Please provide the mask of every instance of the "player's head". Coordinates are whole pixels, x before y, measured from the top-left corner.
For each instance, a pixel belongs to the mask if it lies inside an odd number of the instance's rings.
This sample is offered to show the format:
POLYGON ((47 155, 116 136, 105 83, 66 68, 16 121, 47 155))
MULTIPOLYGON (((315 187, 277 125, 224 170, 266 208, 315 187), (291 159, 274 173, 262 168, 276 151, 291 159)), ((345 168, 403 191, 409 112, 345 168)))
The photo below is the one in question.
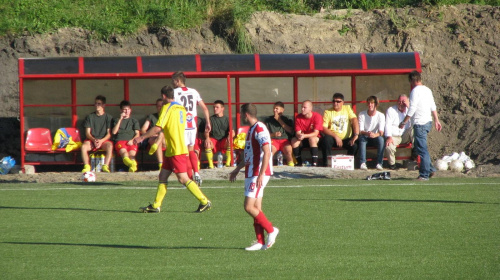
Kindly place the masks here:
POLYGON ((95 97, 95 101, 94 105, 96 108, 96 110, 103 109, 104 109, 106 102, 106 97, 102 95, 99 95, 95 97))
POLYGON ((245 122, 250 123, 250 119, 255 119, 256 121, 257 115, 257 109, 255 105, 251 103, 246 103, 241 106, 241 110, 242 116, 246 117, 245 118, 245 122))
POLYGON ((301 110, 303 115, 307 115, 311 113, 313 108, 313 106, 312 101, 308 100, 307 100, 303 102, 301 110))
POLYGON ((410 83, 417 83, 422 81, 421 74, 419 72, 415 70, 416 71, 412 71, 409 75, 409 79, 410 83))
POLYGON ((161 90, 161 94, 164 102, 170 102, 174 100, 174 91, 172 87, 167 85, 168 86, 164 86, 161 90))
POLYGON ((214 114, 219 116, 219 117, 223 115, 224 107, 224 102, 221 100, 215 100, 214 103, 213 107, 214 109, 214 114))
POLYGON ((278 102, 275 102, 273 106, 273 110, 274 112, 279 114, 283 113, 285 108, 284 107, 284 103, 280 101, 276 101, 278 102))
POLYGON ((186 79, 185 74, 181 71, 176 71, 172 76, 172 82, 174 87, 176 88, 182 86, 186 85, 185 84, 186 79))
POLYGON ((129 101, 125 100, 123 100, 122 102, 121 100, 119 107, 120 105, 120 109, 123 115, 124 113, 127 119, 130 115, 131 113, 131 103, 129 101))
POLYGON ((341 93, 334 93, 332 99, 333 104, 333 108, 335 111, 339 111, 341 110, 344 103, 344 95, 341 93))
POLYGON ((158 98, 156 101, 156 108, 159 113, 163 105, 163 100, 162 98, 158 98))
POLYGON ((379 101, 377 97, 375 96, 369 96, 366 100, 367 104, 372 103, 375 105, 375 108, 378 107, 379 103, 379 101))

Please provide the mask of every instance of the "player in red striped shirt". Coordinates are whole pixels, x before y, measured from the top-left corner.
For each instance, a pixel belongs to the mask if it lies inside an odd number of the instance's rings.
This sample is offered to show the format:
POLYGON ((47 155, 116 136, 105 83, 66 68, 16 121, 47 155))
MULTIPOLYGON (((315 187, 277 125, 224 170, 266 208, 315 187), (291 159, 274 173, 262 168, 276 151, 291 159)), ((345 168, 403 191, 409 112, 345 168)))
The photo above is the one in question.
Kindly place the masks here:
POLYGON ((244 153, 244 158, 230 174, 230 181, 234 182, 240 170, 245 166, 245 197, 244 206, 245 210, 254 220, 254 227, 257 239, 255 243, 244 249, 250 251, 265 250, 273 246, 279 231, 266 217, 262 210, 262 204, 264 189, 273 173, 272 164, 270 164, 272 156, 271 151, 271 140, 269 132, 266 126, 257 120, 257 109, 255 104, 247 103, 241 106, 241 113, 245 120, 250 126, 246 137, 244 153), (264 241, 264 229, 268 234, 267 244, 264 241))

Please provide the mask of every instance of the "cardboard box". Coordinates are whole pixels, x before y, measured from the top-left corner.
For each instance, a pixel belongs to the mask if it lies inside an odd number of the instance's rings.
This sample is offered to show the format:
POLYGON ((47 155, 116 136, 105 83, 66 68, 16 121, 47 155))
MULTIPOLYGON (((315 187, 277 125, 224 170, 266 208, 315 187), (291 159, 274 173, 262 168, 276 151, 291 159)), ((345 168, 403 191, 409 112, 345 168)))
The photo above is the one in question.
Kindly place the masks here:
POLYGON ((333 156, 328 156, 328 162, 329 166, 333 169, 342 170, 354 170, 354 156, 348 155, 331 155, 333 156))

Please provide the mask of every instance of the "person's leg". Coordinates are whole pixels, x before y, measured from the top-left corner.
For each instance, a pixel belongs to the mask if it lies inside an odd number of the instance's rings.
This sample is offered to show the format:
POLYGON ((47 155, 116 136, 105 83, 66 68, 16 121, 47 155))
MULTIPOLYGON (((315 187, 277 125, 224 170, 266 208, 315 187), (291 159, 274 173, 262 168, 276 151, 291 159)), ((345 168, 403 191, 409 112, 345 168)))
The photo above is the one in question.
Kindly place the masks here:
POLYGON ((432 122, 430 122, 424 125, 420 125, 414 124, 414 141, 415 147, 419 156, 421 160, 420 162, 419 177, 426 179, 428 179, 430 174, 431 165, 430 160, 430 156, 428 151, 427 142, 427 134, 429 133, 432 122))
POLYGON ((82 170, 82 172, 87 172, 91 169, 89 157, 88 153, 93 149, 93 147, 90 141, 84 141, 81 148, 81 153, 82 161, 84 165, 84 167, 82 170))
MULTIPOLYGON (((368 138, 364 135, 359 135, 359 150, 360 164, 362 165, 364 164, 366 168, 366 149, 368 138)), ((365 168, 361 168, 364 169, 366 169, 365 168)))
POLYGON ((283 146, 283 153, 286 160, 288 166, 294 166, 294 164, 292 154, 292 147, 288 140, 287 139, 287 143, 283 146))
POLYGON ((309 144, 312 158, 312 166, 318 166, 318 146, 319 138, 317 137, 312 137, 308 139, 309 144))
POLYGON ((334 155, 333 154, 332 148, 334 147, 335 141, 333 137, 325 134, 322 138, 322 144, 321 142, 322 150, 323 162, 323 166, 328 166, 328 156, 334 155))
POLYGON ((297 161, 297 165, 301 166, 302 164, 301 154, 300 147, 301 141, 300 141, 295 137, 293 137, 291 142, 293 154, 295 158, 297 161))
POLYGON ((393 136, 392 139, 393 139, 393 143, 392 143, 387 146, 385 146, 385 156, 387 157, 389 166, 394 166, 396 163, 396 158, 395 156, 397 145, 401 144, 402 138, 398 136, 393 136))
POLYGON ((171 170, 164 168, 169 168, 168 163, 168 159, 166 159, 165 166, 160 171, 159 177, 159 181, 156 194, 155 199, 153 203, 145 207, 140 207, 139 210, 144 213, 158 213, 160 212, 160 208, 165 197, 167 192, 167 184, 168 178, 172 172, 171 170))
POLYGON ((384 151, 385 145, 384 138, 381 136, 375 138, 374 141, 377 148, 377 163, 383 166, 384 151))
POLYGON ((209 169, 213 169, 214 167, 213 159, 214 149, 213 151, 214 147, 213 141, 211 138, 211 140, 208 144, 208 146, 205 146, 205 152, 208 163, 208 167, 209 169))

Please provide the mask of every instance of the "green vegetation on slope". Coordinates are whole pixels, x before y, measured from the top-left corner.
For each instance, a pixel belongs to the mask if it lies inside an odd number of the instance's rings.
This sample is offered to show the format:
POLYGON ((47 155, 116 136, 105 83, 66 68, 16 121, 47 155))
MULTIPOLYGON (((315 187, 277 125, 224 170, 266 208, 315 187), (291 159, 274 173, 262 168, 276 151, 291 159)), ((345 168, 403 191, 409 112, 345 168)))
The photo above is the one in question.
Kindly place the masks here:
POLYGON ((247 38, 244 29, 244 24, 253 12, 266 10, 287 13, 308 14, 316 12, 322 8, 333 9, 358 9, 369 10, 378 8, 431 5, 450 5, 462 3, 500 5, 500 0, 355 0, 351 1, 341 0, 229 0, 225 1, 207 0, 83 0, 76 1, 67 0, 0 0, 0 36, 11 34, 15 35, 25 33, 44 33, 67 27, 78 27, 93 31, 95 37, 106 40, 110 35, 118 34, 123 35, 131 34, 142 28, 152 28, 166 26, 176 29, 183 29, 196 27, 207 21, 214 22, 229 40, 233 40, 238 52, 252 52, 252 47, 247 38))

